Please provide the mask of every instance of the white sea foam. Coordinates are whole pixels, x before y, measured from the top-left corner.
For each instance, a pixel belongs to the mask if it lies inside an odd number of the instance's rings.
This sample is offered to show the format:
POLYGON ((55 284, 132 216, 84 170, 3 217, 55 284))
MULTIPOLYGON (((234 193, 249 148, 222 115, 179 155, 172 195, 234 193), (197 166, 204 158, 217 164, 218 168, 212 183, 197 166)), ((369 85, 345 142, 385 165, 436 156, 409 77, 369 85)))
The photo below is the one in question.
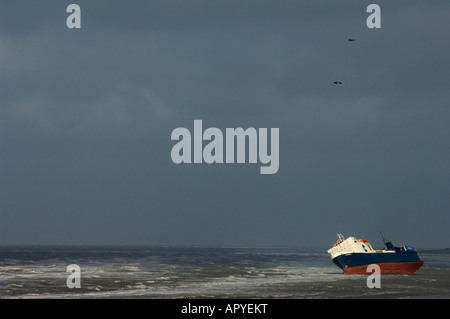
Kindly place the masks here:
POLYGON ((422 275, 414 276, 386 276, 382 278, 382 286, 385 290, 369 291, 366 285, 366 276, 355 276, 343 275, 340 269, 334 266, 326 254, 316 254, 285 252, 246 249, 234 250, 221 249, 196 249, 161 250, 147 252, 155 255, 148 256, 140 251, 135 252, 123 251, 127 258, 122 257, 120 250, 112 253, 110 259, 103 250, 98 260, 93 253, 81 263, 81 289, 68 289, 66 285, 66 274, 67 258, 55 259, 53 252, 51 261, 42 257, 25 259, 12 258, 0 260, 0 298, 172 298, 195 297, 231 297, 320 298, 361 296, 376 297, 380 294, 399 297, 433 294, 435 296, 450 296, 449 282, 450 268, 445 258, 441 259, 437 256, 433 256, 436 267, 423 268, 422 275))

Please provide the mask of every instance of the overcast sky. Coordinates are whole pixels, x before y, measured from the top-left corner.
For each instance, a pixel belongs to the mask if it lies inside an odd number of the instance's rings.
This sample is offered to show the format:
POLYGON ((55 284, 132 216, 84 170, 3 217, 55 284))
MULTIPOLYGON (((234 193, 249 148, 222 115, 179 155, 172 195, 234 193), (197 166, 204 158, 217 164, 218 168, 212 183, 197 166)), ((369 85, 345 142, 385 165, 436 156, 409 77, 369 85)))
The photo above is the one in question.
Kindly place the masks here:
POLYGON ((382 245, 379 232, 399 245, 406 244, 418 247, 450 247, 450 180, 449 1, 376 1, 381 6, 381 29, 368 29, 366 7, 375 1, 260 1, 245 0, 77 1, 41 1, 2 1, 0 5, 0 244, 127 244, 273 246, 330 245, 336 240, 336 232, 368 239, 376 248, 382 245), (173 164, 171 132, 179 126, 193 131, 194 119, 203 119, 203 128, 279 128, 280 162, 277 174, 260 175, 260 164, 173 164), (72 2, 81 6, 81 29, 68 29, 66 7, 72 2))

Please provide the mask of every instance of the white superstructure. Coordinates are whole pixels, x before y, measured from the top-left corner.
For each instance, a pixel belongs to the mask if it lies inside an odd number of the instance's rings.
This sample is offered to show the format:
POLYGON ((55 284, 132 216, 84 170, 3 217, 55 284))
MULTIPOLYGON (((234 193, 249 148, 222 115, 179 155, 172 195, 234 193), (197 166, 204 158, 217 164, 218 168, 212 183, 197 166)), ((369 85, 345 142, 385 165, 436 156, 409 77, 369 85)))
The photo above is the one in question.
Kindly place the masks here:
POLYGON ((354 237, 348 237, 346 240, 341 234, 337 234, 339 239, 327 252, 331 255, 331 260, 338 256, 343 254, 358 253, 369 253, 382 252, 373 250, 372 246, 364 239, 357 239, 354 237))

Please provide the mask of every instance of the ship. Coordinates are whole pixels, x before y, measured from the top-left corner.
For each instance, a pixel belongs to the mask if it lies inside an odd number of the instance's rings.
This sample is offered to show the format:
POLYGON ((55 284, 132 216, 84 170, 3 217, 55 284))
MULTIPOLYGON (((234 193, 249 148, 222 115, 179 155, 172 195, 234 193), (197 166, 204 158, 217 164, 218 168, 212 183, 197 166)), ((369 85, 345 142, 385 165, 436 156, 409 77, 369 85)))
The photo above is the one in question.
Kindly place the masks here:
POLYGON ((419 269, 424 264, 414 247, 408 246, 395 247, 391 241, 386 241, 381 233, 386 249, 380 250, 373 249, 370 243, 365 239, 358 239, 354 237, 344 238, 343 234, 338 234, 338 239, 327 252, 331 255, 332 262, 343 270, 344 274, 363 274, 367 275, 373 272, 367 270, 369 265, 376 264, 380 267, 380 274, 417 274, 419 269))

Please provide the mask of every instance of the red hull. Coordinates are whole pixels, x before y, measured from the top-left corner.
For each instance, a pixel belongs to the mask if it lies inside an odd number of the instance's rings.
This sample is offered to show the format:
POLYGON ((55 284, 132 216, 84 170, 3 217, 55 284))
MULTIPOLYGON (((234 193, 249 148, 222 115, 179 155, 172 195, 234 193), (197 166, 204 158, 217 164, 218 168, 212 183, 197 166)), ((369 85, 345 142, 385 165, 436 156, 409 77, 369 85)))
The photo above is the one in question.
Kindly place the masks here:
MULTIPOLYGON (((381 274, 416 274, 421 266, 423 265, 423 262, 395 262, 393 263, 380 263, 376 264, 380 267, 381 274)), ((344 268, 344 274, 360 274, 369 275, 374 272, 367 272, 368 264, 363 266, 359 266, 344 268)))

